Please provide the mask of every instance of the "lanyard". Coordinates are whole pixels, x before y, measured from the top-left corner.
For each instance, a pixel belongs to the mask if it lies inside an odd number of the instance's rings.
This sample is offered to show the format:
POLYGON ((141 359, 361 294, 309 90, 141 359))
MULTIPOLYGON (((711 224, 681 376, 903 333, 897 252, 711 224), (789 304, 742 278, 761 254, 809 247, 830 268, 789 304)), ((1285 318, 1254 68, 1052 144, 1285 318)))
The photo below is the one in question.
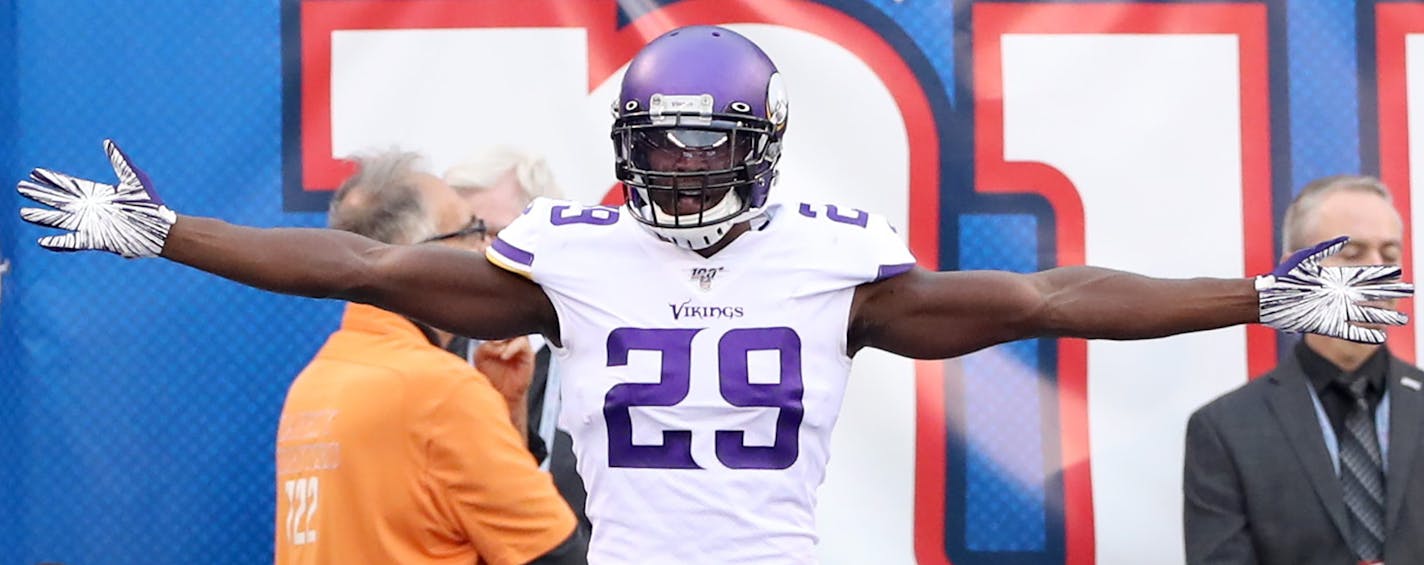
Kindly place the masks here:
MULTIPOLYGON (((1307 379, 1305 385, 1310 395, 1325 442, 1337 477, 1340 473, 1339 450, 1338 440, 1333 427, 1314 388, 1307 379)), ((1382 461, 1382 470, 1387 471, 1388 465, 1389 437, 1389 416, 1390 412, 1389 391, 1386 390, 1375 412, 1375 425, 1382 461)))

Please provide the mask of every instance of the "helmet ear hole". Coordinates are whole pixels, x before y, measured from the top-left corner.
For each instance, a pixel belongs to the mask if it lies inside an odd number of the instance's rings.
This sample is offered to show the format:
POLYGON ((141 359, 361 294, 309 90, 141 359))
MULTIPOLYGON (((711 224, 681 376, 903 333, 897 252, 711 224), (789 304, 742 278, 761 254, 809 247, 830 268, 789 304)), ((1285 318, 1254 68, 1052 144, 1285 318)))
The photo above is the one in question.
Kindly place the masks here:
POLYGON ((735 101, 730 104, 730 109, 734 112, 746 114, 751 114, 751 109, 750 105, 744 102, 740 101, 735 101))

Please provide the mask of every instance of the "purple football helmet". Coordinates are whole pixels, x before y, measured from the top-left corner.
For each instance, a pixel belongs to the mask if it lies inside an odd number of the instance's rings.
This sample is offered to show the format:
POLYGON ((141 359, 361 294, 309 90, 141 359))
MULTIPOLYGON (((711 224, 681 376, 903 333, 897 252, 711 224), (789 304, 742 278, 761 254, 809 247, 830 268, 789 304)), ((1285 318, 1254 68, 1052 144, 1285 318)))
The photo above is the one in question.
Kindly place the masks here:
POLYGON ((734 224, 759 215, 775 178, 787 116, 787 97, 775 65, 761 49, 743 35, 713 25, 679 28, 653 40, 632 59, 613 109, 616 118, 611 132, 616 154, 615 171, 624 188, 627 205, 634 217, 663 239, 691 249, 703 249, 720 241, 734 224))

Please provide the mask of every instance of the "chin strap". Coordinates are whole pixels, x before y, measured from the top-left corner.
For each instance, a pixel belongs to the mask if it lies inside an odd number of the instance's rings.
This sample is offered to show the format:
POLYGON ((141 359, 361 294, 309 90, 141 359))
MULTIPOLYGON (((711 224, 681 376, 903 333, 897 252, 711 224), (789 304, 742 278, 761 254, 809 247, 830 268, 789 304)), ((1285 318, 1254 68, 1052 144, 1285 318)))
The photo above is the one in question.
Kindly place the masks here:
POLYGON ((654 226, 639 222, 641 226, 659 239, 685 249, 696 251, 708 248, 723 240, 734 226, 740 223, 750 221, 757 230, 764 225, 768 219, 763 208, 753 208, 717 224, 693 228, 667 228, 654 226))

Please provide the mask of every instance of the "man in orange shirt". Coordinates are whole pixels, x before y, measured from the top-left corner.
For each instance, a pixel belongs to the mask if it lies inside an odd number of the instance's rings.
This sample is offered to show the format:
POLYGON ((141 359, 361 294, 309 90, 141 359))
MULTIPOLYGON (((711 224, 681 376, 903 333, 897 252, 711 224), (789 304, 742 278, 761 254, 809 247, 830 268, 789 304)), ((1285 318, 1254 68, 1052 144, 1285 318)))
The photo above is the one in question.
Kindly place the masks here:
MULTIPOLYGON (((489 232, 486 243, 492 243, 497 235, 516 220, 535 199, 541 197, 564 199, 563 192, 555 181, 552 169, 543 155, 508 146, 498 145, 479 148, 463 161, 446 170, 442 178, 486 222, 489 232)), ((591 534, 591 523, 585 512, 587 493, 582 477, 577 473, 577 460, 573 452, 570 432, 557 426, 562 401, 561 390, 562 377, 551 347, 543 336, 535 334, 528 339, 537 343, 535 369, 525 395, 527 436, 530 450, 540 461, 540 467, 552 475, 556 486, 575 513, 585 534, 591 534)))
MULTIPOLYGON (((578 563, 584 560, 586 542, 576 529, 574 517, 546 474, 540 471, 511 422, 508 403, 485 376, 458 357, 441 349, 452 336, 394 313, 355 303, 348 305, 342 324, 290 387, 277 437, 276 563, 281 564, 421 563, 452 564, 578 563)), ((437 177, 415 171, 414 154, 388 153, 359 161, 360 170, 333 195, 330 226, 396 245, 428 242, 465 247, 485 236, 465 203, 437 177)), ((495 371, 523 371, 526 381, 532 364, 526 348, 509 347, 507 353, 524 357, 492 362, 495 371)), ((485 261, 472 252, 470 261, 485 261)))

